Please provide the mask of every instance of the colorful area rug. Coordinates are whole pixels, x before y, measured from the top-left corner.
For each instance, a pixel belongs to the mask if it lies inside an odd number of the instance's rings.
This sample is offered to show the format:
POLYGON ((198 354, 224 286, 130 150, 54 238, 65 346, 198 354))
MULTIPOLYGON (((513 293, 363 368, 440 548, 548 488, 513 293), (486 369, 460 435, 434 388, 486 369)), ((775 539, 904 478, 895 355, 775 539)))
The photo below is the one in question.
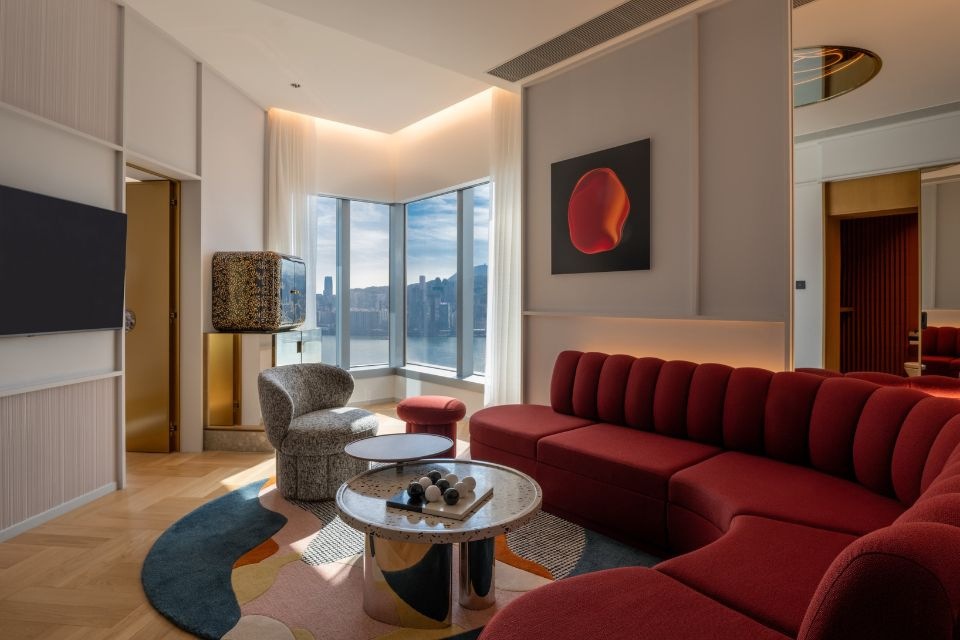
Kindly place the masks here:
POLYGON ((657 558, 544 512, 526 527, 496 539, 496 606, 478 612, 454 606, 452 627, 437 631, 399 628, 370 618, 362 611, 362 535, 338 519, 334 502, 292 503, 282 498, 271 480, 263 480, 229 493, 193 511, 163 533, 148 554, 141 573, 145 593, 154 607, 177 626, 202 638, 236 640, 319 640, 326 637, 342 640, 472 639, 497 610, 523 593, 553 580, 607 568, 655 564, 657 558))

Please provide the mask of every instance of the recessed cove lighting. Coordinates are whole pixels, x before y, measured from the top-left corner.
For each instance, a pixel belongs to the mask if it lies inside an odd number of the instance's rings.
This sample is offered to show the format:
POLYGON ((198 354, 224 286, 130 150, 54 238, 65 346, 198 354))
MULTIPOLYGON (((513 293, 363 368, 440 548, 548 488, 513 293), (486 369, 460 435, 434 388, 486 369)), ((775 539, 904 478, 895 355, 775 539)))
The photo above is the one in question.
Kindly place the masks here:
POLYGON ((834 98, 847 93, 867 83, 881 70, 882 62, 878 55, 868 50, 845 46, 816 46, 793 49, 793 60, 794 107, 806 106, 834 98))

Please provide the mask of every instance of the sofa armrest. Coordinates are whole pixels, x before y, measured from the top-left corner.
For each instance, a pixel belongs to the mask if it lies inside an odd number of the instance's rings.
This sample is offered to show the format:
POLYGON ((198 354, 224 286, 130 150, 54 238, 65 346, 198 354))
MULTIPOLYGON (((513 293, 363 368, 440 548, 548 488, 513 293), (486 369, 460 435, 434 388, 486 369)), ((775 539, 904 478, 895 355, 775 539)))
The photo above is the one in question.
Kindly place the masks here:
POLYGON ((885 527, 857 540, 836 558, 822 579, 804 617, 798 640, 889 640, 909 638, 953 640, 955 622, 960 604, 960 546, 960 530, 941 523, 913 523, 885 527))

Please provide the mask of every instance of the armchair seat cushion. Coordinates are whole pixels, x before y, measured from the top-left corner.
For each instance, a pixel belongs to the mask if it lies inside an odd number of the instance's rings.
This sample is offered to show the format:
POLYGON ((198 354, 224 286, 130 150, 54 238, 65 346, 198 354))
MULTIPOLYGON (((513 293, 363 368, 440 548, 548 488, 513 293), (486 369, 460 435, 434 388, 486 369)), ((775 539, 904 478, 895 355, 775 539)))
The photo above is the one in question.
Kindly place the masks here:
POLYGON ((700 592, 775 629, 792 636, 798 632, 808 605, 829 565, 856 537, 852 535, 752 516, 737 516, 731 525, 729 532, 718 540, 700 549, 663 562, 654 568, 700 592))
POLYGON ((670 502, 698 514, 722 530, 727 530, 733 517, 740 515, 756 515, 853 534, 864 534, 892 523, 905 509, 900 502, 877 494, 859 484, 804 467, 737 452, 726 452, 679 472, 672 477, 669 490, 670 502))
POLYGON ((342 453, 345 445, 362 438, 375 435, 378 427, 378 421, 375 415, 362 409, 347 407, 338 407, 315 411, 299 416, 291 420, 287 433, 281 444, 280 451, 286 454, 315 456, 342 453))

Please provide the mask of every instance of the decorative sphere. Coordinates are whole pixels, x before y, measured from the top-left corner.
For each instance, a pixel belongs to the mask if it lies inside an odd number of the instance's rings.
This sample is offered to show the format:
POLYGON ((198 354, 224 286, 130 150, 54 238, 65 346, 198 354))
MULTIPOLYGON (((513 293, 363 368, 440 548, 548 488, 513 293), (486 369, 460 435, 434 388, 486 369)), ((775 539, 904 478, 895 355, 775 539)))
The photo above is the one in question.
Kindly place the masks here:
POLYGON ((431 470, 427 475, 433 484, 436 484, 438 480, 442 479, 442 474, 436 470, 431 470))
POLYGON ((448 482, 451 487, 455 486, 459 481, 459 477, 453 473, 445 475, 444 479, 448 482))
POLYGON ((410 497, 415 498, 419 498, 423 496, 425 492, 425 488, 417 481, 415 481, 410 483, 407 489, 407 493, 410 497))
POLYGON ((476 487, 476 479, 471 476, 465 476, 461 481, 464 486, 468 492, 472 492, 476 487))
POLYGON ((452 487, 458 491, 458 493, 463 494, 468 493, 466 487, 463 482, 458 482, 452 487))
POLYGON ((436 482, 436 486, 440 488, 441 492, 444 492, 452 486, 447 480, 442 478, 436 482))
POLYGON ((421 486, 425 489, 433 484, 430 478, 425 476, 419 479, 418 482, 421 486))
POLYGON ((435 502, 440 500, 442 493, 438 487, 434 485, 428 486, 425 491, 425 496, 428 502, 435 502))
POLYGON ((455 505, 459 501, 460 495, 456 488, 448 488, 443 494, 443 499, 446 504, 451 505, 455 505))

